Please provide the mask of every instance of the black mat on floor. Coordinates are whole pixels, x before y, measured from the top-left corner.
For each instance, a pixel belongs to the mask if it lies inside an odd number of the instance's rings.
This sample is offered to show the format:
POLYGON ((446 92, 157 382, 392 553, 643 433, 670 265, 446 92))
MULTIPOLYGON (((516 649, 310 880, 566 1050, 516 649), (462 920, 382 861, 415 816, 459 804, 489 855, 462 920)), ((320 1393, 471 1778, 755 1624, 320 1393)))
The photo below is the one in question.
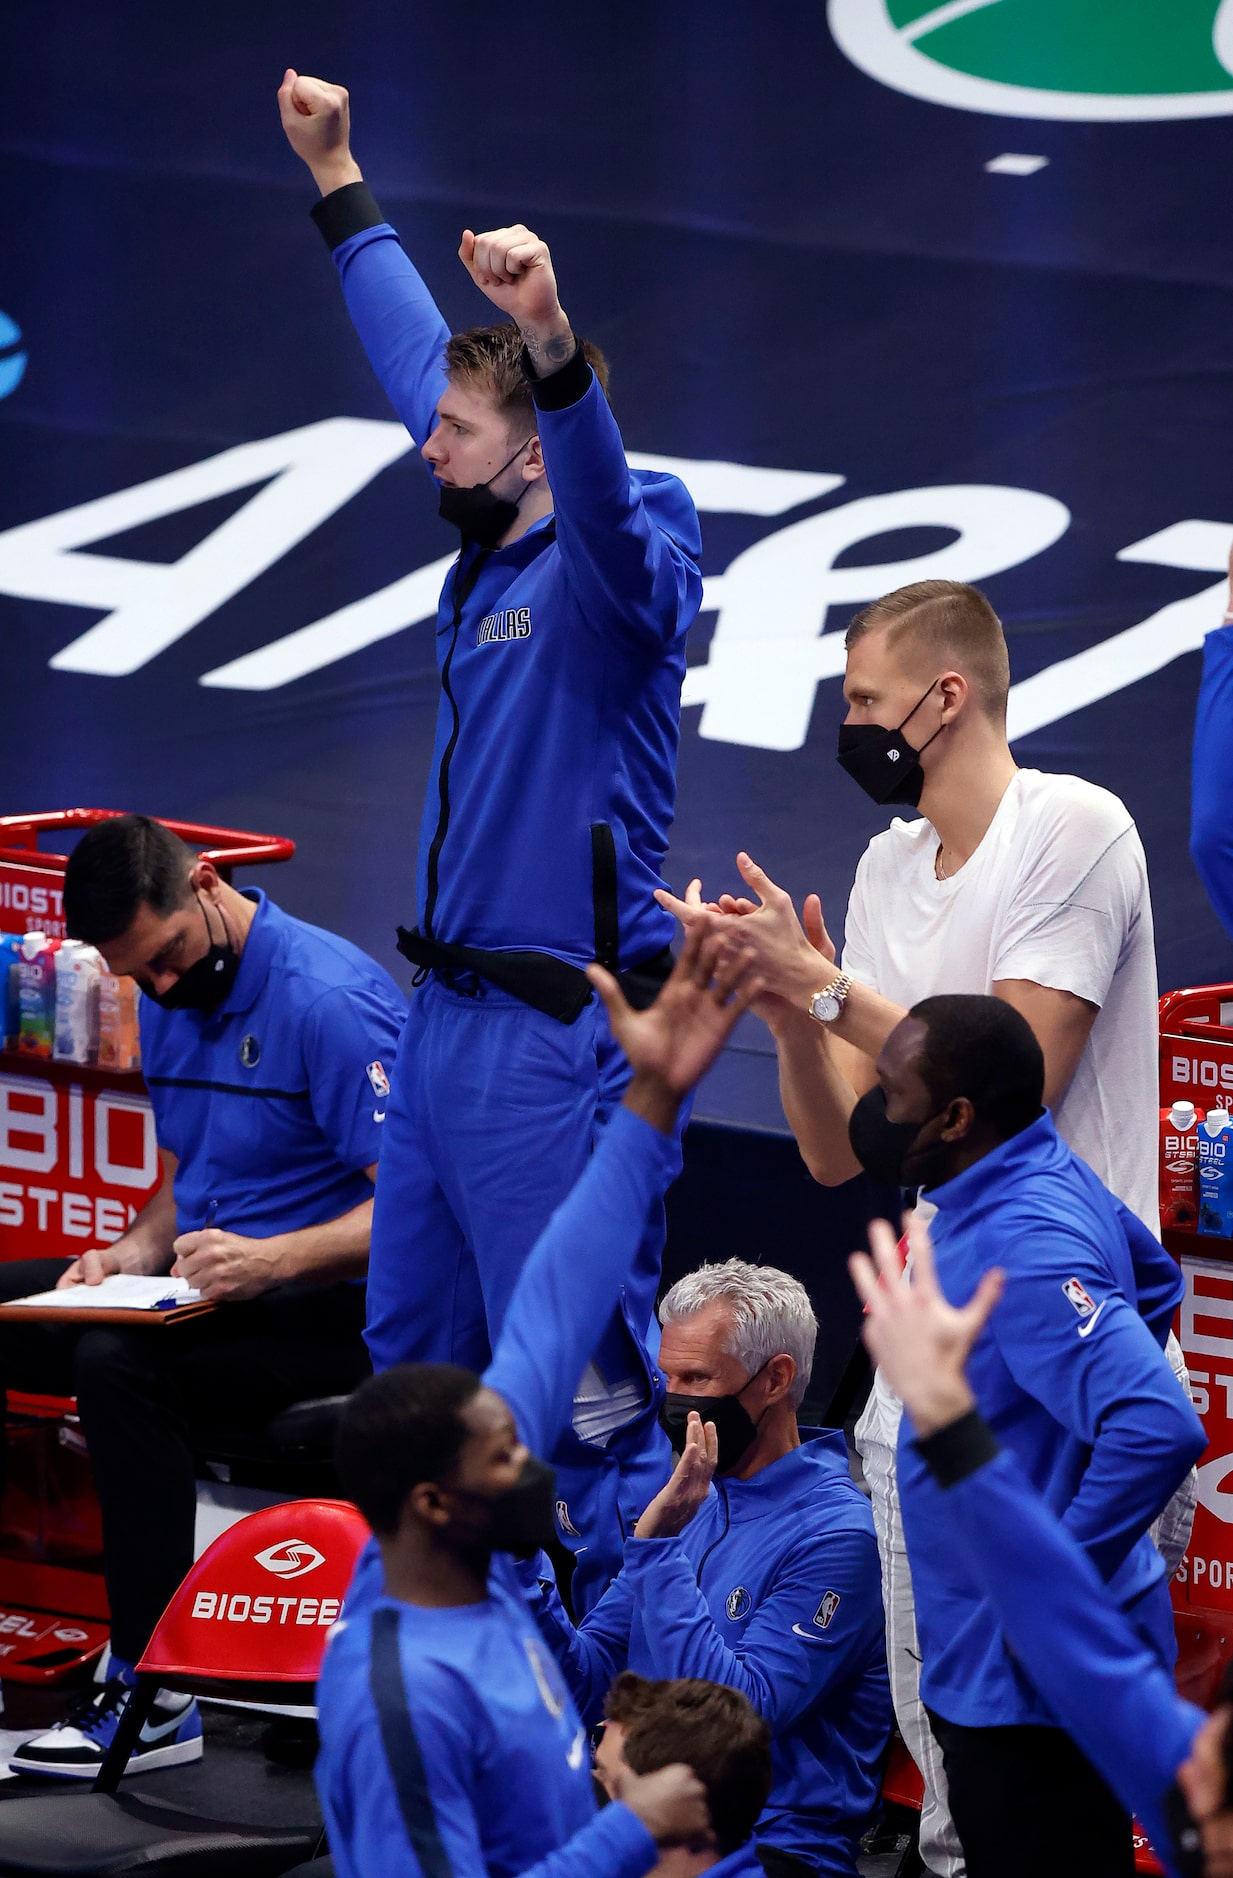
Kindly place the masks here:
MULTIPOLYGON (((241 1820, 254 1826, 320 1826, 320 1813, 310 1772, 271 1764, 262 1752, 261 1736, 269 1718, 253 1712, 221 1709, 206 1705, 202 1709, 205 1744, 204 1756, 195 1763, 134 1775, 125 1784, 137 1784, 153 1797, 213 1818, 241 1820)), ((0 1782, 0 1805, 16 1796, 48 1792, 53 1783, 34 1777, 20 1776, 0 1782)), ((22 1726, 12 1713, 15 1704, 6 1703, 5 1726, 22 1726)), ((56 1783, 69 1802, 78 1782, 56 1783)))

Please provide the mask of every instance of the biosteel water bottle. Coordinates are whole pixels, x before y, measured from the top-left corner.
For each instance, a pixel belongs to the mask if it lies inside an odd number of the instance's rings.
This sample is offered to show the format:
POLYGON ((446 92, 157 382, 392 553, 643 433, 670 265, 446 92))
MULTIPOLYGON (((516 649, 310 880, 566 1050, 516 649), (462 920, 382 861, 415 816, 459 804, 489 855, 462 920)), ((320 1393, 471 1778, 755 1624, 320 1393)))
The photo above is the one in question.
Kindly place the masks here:
POLYGON ((18 1050, 22 1053, 46 1059, 51 1057, 53 1048, 56 994, 55 973, 55 956, 61 941, 34 930, 22 936, 18 956, 18 987, 19 1009, 18 1050))
POLYGON ((83 1065, 96 1059, 98 983, 101 967, 101 955, 90 945, 66 939, 55 955, 55 1028, 53 1048, 53 1059, 83 1065))
POLYGON ((0 934, 0 1049, 17 1050, 19 1029, 18 966, 21 940, 19 935, 0 934))
POLYGON ((1180 1100, 1161 1112, 1159 1217, 1163 1226, 1195 1230, 1198 1217, 1198 1124, 1202 1117, 1190 1101, 1180 1100))
POLYGON ((1199 1186, 1199 1233, 1227 1238, 1233 1237, 1233 1123, 1227 1110, 1221 1107, 1210 1109, 1197 1131, 1199 1186))

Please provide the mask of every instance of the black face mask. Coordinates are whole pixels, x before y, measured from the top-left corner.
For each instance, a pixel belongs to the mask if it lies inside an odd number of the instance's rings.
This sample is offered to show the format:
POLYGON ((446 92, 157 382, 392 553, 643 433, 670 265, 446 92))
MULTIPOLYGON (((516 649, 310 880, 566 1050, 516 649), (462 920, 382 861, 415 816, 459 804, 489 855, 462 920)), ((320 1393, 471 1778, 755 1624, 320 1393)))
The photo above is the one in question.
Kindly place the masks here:
POLYGON ((240 958, 228 935, 225 921, 219 913, 224 935, 223 942, 216 942, 211 938, 208 918, 198 893, 198 904, 201 909, 209 946, 205 954, 186 969, 167 991, 159 994, 142 986, 143 994, 165 1010, 196 1010, 207 1014, 218 1008, 228 996, 239 970, 240 958))
POLYGON ((512 1553, 516 1558, 528 1559, 550 1544, 555 1536, 555 1496, 556 1476, 554 1470, 534 1456, 529 1455, 514 1485, 495 1496, 454 1489, 452 1494, 480 1510, 482 1525, 467 1537, 464 1549, 512 1553))
POLYGON ((525 440, 487 482, 462 488, 443 483, 439 498, 439 514, 442 519, 457 527, 464 540, 487 550, 494 549, 517 518, 520 504, 531 484, 525 483, 517 502, 511 502, 493 495, 491 485, 515 460, 530 440, 525 440))
POLYGON ((659 1424, 670 1440, 674 1453, 679 1456, 685 1449, 689 1412, 696 1411, 704 1422, 712 1422, 716 1429, 718 1445, 717 1474, 724 1474, 739 1464, 756 1438, 758 1426, 747 1412, 740 1398, 764 1368, 765 1364, 737 1392, 720 1395, 701 1395, 669 1392, 665 1394, 658 1413, 659 1424))
POLYGON ((886 1113, 886 1093, 877 1083, 855 1105, 849 1119, 849 1140, 853 1152, 864 1169, 877 1181, 893 1187, 939 1186, 949 1179, 955 1144, 939 1141, 914 1151, 918 1137, 935 1117, 922 1121, 890 1122, 886 1113))
POLYGON ((925 779, 919 756, 945 727, 941 725, 919 750, 910 745, 902 734, 903 727, 935 688, 936 679, 898 728, 890 729, 876 725, 841 725, 838 737, 838 762, 876 803, 916 806, 919 802, 925 779))

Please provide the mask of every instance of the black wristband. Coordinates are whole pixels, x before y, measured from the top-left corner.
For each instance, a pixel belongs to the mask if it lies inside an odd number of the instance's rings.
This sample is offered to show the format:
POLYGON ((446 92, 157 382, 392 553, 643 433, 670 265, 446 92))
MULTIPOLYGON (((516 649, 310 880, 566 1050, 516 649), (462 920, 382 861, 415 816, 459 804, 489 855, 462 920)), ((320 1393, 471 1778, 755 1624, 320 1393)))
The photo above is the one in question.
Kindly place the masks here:
POLYGON ((974 1407, 960 1418, 929 1436, 916 1440, 913 1444, 939 1485, 946 1488, 957 1484, 994 1458, 1000 1450, 994 1435, 978 1409, 974 1407))
POLYGON ((366 183, 361 180, 340 187, 321 198, 313 207, 310 213, 331 252, 352 236, 384 222, 385 218, 366 183))
POLYGON ((540 410, 557 411, 578 403, 589 391, 593 376, 592 369, 586 359, 581 343, 575 336, 575 351, 567 363, 547 377, 536 376, 529 351, 524 345, 521 357, 522 369, 530 385, 535 406, 540 410))

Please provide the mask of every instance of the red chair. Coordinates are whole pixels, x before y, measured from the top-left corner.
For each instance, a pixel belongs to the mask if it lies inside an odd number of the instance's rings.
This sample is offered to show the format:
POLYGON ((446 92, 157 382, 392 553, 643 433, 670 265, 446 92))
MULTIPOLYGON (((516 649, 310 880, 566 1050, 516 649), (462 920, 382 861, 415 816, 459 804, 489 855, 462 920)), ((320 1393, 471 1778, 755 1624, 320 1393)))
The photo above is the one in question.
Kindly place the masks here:
POLYGON ((170 1870, 187 1878, 274 1878, 311 1857, 320 1839, 319 1828, 272 1828, 200 1817, 135 1789, 117 1790, 138 1735, 161 1688, 202 1696, 311 1706, 328 1629, 336 1619, 369 1528, 352 1505, 337 1501, 298 1501, 263 1509, 232 1525, 198 1560, 166 1610, 138 1667, 138 1683, 91 1792, 17 1797, 0 1805, 0 1878, 37 1873, 50 1878, 112 1878, 170 1870))

